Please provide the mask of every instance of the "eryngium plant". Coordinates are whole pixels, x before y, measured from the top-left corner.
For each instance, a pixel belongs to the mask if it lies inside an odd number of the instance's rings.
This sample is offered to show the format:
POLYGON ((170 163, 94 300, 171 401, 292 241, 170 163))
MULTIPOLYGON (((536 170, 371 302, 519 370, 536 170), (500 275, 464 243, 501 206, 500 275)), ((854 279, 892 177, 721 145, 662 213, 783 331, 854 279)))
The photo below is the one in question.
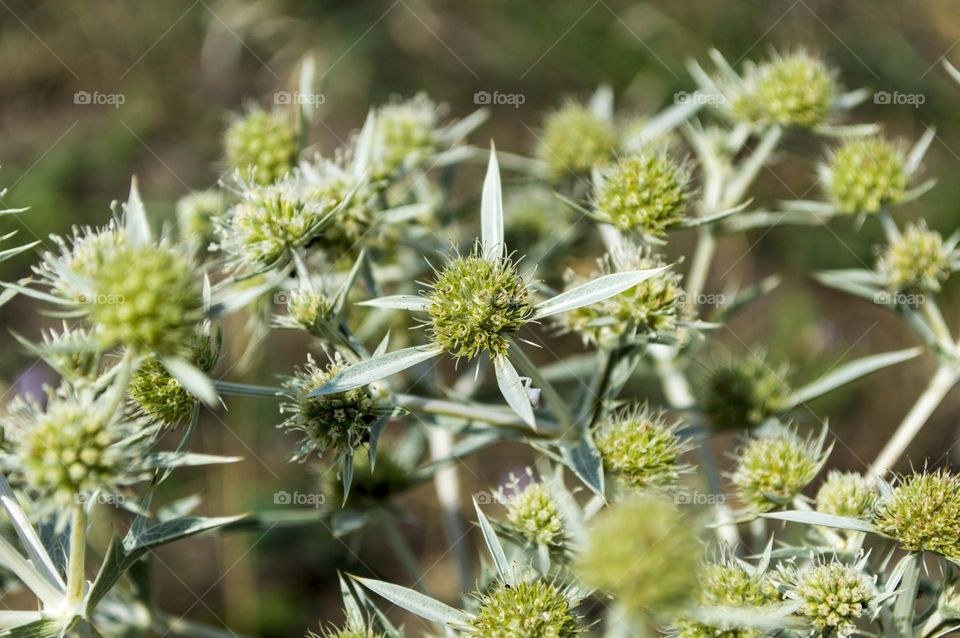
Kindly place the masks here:
MULTIPOLYGON (((218 170, 229 169, 221 183, 181 196, 172 229, 149 216, 136 186, 103 224, 55 234, 22 280, 5 283, 0 305, 19 295, 59 321, 15 340, 59 376, 40 395, 15 397, 0 417, 0 504, 8 524, 0 538, 0 568, 37 599, 0 613, 0 636, 218 636, 235 633, 171 617, 142 586, 156 547, 202 532, 306 526, 306 539, 333 532, 358 553, 367 530, 406 568, 405 586, 375 579, 363 559, 339 579, 345 617, 319 621, 321 637, 394 638, 425 634, 395 625, 379 598, 421 617, 433 635, 491 638, 566 638, 664 634, 683 638, 845 636, 932 638, 960 631, 960 478, 945 466, 889 477, 934 409, 960 380, 959 341, 938 302, 958 264, 957 240, 920 220, 904 225, 899 210, 934 184, 917 180, 932 130, 910 147, 878 137, 876 125, 851 122, 848 112, 868 93, 844 90, 838 71, 817 55, 798 49, 735 69, 716 51, 709 70, 689 64, 698 86, 689 98, 657 113, 617 112, 611 87, 600 87, 588 101, 560 97, 526 148, 504 155, 466 142, 487 112, 453 119, 425 94, 373 106, 341 147, 321 156, 309 144, 314 105, 251 106, 229 120, 218 170), (714 291, 711 274, 723 236, 785 224, 834 225, 837 237, 875 223, 885 237, 874 268, 817 272, 819 282, 896 312, 923 345, 845 360, 819 375, 745 347, 734 354, 717 342, 728 319, 777 287, 777 277, 714 291), (190 516, 202 494, 163 504, 161 484, 182 466, 239 461, 193 451, 206 413, 232 407, 235 394, 261 401, 279 429, 261 429, 257 440, 287 449, 291 472, 315 483, 319 498, 303 507, 281 502, 240 517, 190 516), (827 471, 833 433, 810 402, 846 384, 925 353, 939 362, 928 386, 870 466, 827 471), (404 507, 403 495, 433 481, 449 535, 439 554, 454 556, 459 588, 428 579, 404 531, 421 522, 404 507), (820 179, 820 199, 754 205, 753 185, 775 156, 820 179), (529 470, 503 485, 480 485, 470 510, 459 478, 463 458, 478 455, 477 467, 497 460, 504 441, 529 452, 529 470), (273 329, 300 342, 296 361, 268 345, 279 382, 255 368, 273 329), (122 537, 89 533, 89 516, 112 508, 128 510, 122 537), (487 162, 483 185, 453 175, 465 162, 487 162), (821 148, 805 156, 778 153, 785 138, 793 149, 821 148), (470 541, 483 541, 485 557, 471 561, 470 541), (704 365, 726 349, 725 363, 704 365)), ((1 261, 33 251, 38 242, 0 250, 1 261)), ((298 88, 316 84, 307 59, 298 88)), ((229 429, 243 409, 217 415, 229 429)))

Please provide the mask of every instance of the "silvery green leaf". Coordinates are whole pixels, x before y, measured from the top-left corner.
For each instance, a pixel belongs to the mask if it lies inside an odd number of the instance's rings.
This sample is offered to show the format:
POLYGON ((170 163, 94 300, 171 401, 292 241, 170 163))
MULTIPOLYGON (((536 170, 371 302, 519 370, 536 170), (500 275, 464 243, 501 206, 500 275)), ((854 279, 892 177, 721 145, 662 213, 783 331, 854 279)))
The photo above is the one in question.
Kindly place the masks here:
POLYGON ((214 380, 214 387, 216 391, 222 394, 238 396, 271 397, 279 397, 283 391, 281 387, 276 387, 255 385, 219 380, 214 380))
POLYGON ((352 589, 342 574, 338 574, 347 627, 354 631, 362 631, 366 629, 366 620, 364 615, 352 589))
POLYGON ((502 192, 499 168, 494 146, 491 144, 490 156, 482 193, 481 206, 481 239, 484 258, 490 260, 499 259, 504 253, 504 228, 502 192))
POLYGON ((661 273, 670 266, 665 266, 659 268, 618 273, 602 276, 594 280, 576 287, 538 304, 535 308, 535 318, 540 319, 586 306, 609 298, 621 293, 646 280, 661 273))
POLYGON ((0 610, 0 629, 7 630, 33 623, 40 620, 42 616, 41 611, 20 611, 0 610))
POLYGON ((843 365, 827 373, 815 381, 808 384, 794 393, 782 408, 785 411, 816 398, 857 379, 887 367, 909 360, 918 356, 923 352, 923 348, 911 348, 875 355, 866 356, 843 365))
POLYGON ((343 319, 344 313, 349 295, 360 273, 367 261, 367 257, 366 248, 362 248, 357 256, 356 260, 344 281, 338 289, 334 297, 333 310, 333 317, 339 321, 343 319))
POLYGON ((507 357, 499 354, 494 360, 494 366, 497 383, 502 394, 509 405, 525 423, 536 429, 535 419, 529 396, 522 380, 514 367, 507 357))
POLYGON ((771 126, 764 133, 760 141, 749 157, 742 161, 735 173, 729 180, 724 191, 724 201, 733 202, 740 201, 749 186, 753 183, 760 171, 767 163, 782 137, 783 129, 779 126, 771 126))
POLYGON ((831 205, 826 213, 816 213, 809 211, 793 210, 795 211, 786 210, 778 212, 770 211, 755 211, 734 217, 724 222, 723 229, 728 232, 735 232, 759 228, 766 228, 785 225, 822 225, 835 216, 836 212, 831 205))
POLYGON ((428 213, 434 205, 432 202, 419 202, 417 203, 391 208, 380 212, 376 223, 389 225, 398 224, 412 220, 422 216, 428 213))
POLYGON ((686 229, 699 227, 709 225, 723 220, 746 209, 753 200, 748 200, 734 207, 701 217, 687 218, 680 221, 672 225, 671 228, 681 228, 686 229))
MULTIPOLYGON (((316 64, 313 55, 307 55, 303 59, 300 71, 298 87, 299 91, 301 97, 310 96, 314 96, 316 89, 316 64)), ((300 117, 303 124, 304 134, 313 120, 317 110, 315 101, 310 99, 300 99, 300 117)))
POLYGON ((626 144, 631 148, 642 148, 652 141, 668 133, 687 120, 700 109, 705 100, 697 99, 695 94, 689 99, 675 104, 663 110, 643 124, 641 128, 627 139, 626 144))
POLYGON ((878 295, 884 294, 879 276, 875 272, 862 269, 844 269, 839 270, 815 272, 813 276, 821 283, 829 287, 843 291, 874 303, 878 303, 878 295))
POLYGON ((360 302, 356 305, 359 305, 380 308, 425 312, 429 304, 429 300, 419 295, 394 295, 360 302))
POLYGON ((428 596, 407 588, 382 581, 357 577, 352 577, 367 588, 406 610, 429 621, 445 625, 460 626, 467 625, 471 619, 468 615, 428 596))
POLYGON ((484 540, 493 560, 500 579, 509 586, 515 584, 515 576, 502 545, 493 528, 477 502, 474 498, 474 504, 478 519, 479 524, 484 540))
POLYGON ((80 638, 80 634, 67 632, 64 626, 65 621, 61 621, 50 619, 43 619, 9 629, 0 633, 0 638, 60 638, 68 634, 72 638, 80 638))
POLYGON ((856 138, 870 136, 878 134, 881 129, 877 124, 869 123, 863 124, 835 125, 823 125, 819 126, 815 129, 818 134, 829 137, 840 138, 856 138))
MULTIPOLYGON (((0 210, 0 216, 15 214, 17 214, 28 211, 30 207, 24 207, 22 208, 18 208, 4 209, 0 210)), ((5 191, 0 192, 0 197, 2 197, 5 191)))
POLYGON ((911 635, 913 627, 921 569, 923 565, 923 554, 918 552, 906 557, 903 562, 904 567, 900 590, 895 603, 893 611, 894 622, 902 635, 911 635))
POLYGON ((313 397, 339 393, 375 382, 407 369, 419 363, 438 356, 441 352, 439 348, 434 346, 411 347, 389 353, 378 355, 348 367, 311 392, 308 396, 313 397))
POLYGON ((595 117, 604 121, 612 122, 614 115, 614 96, 613 89, 608 85, 604 84, 599 86, 591 97, 589 104, 589 108, 595 117))
POLYGON ((376 126, 376 114, 373 108, 368 113, 363 126, 356 140, 354 150, 352 166, 351 166, 353 177, 359 178, 366 173, 371 162, 373 151, 373 143, 376 126))
POLYGON ((858 105, 871 96, 872 92, 869 88, 862 88, 841 94, 835 98, 834 103, 835 108, 843 110, 848 110, 858 105))
POLYGON ((764 608, 749 608, 701 606, 696 608, 691 614, 698 620, 712 626, 727 628, 745 628, 756 629, 766 632, 777 633, 785 629, 801 629, 806 627, 807 623, 802 619, 798 618, 792 615, 802 607, 804 603, 791 601, 764 608))
POLYGON ((391 411, 390 413, 379 417, 370 427, 369 456, 371 472, 375 468, 377 456, 377 452, 379 439, 383 431, 390 420, 394 415, 395 411, 391 411))
POLYGON ((562 448, 563 457, 567 464, 582 481, 596 494, 600 497, 604 497, 604 475, 601 456, 589 433, 584 433, 577 442, 565 443, 562 448))
POLYGON ((216 529, 243 519, 245 515, 214 517, 185 517, 161 522, 146 528, 141 533, 129 536, 123 540, 123 548, 129 553, 139 550, 151 549, 166 544, 191 536, 216 529))
POLYGON ((859 532, 876 533, 875 529, 868 522, 857 519, 804 510, 786 510, 788 511, 771 512, 760 514, 762 517, 804 524, 813 525, 859 532))
POLYGON ((904 196, 900 201, 901 204, 910 202, 920 198, 936 185, 936 178, 930 178, 917 186, 907 191, 904 196))
POLYGON ((918 140, 909 153, 906 161, 904 165, 904 169, 907 175, 912 175, 918 171, 922 161, 932 142, 936 135, 936 131, 935 127, 928 127, 922 137, 918 140))
POLYGON ((349 494, 352 483, 354 467, 352 452, 343 456, 341 471, 341 476, 343 496, 341 507, 345 507, 349 494))
POLYGON ((459 120, 446 127, 441 134, 442 140, 445 144, 450 145, 455 144, 463 140, 472 132, 487 120, 489 116, 489 110, 482 108, 475 111, 466 117, 459 120))
POLYGON ((242 461, 244 457, 215 455, 207 454, 161 451, 150 454, 145 460, 147 467, 154 468, 163 468, 210 465, 219 464, 227 464, 242 461))
POLYGON ((74 306, 75 302, 58 297, 27 287, 12 283, 4 282, 0 282, 0 286, 19 294, 60 306, 74 306))
POLYGON ((6 513, 14 529, 32 564, 53 587, 64 592, 66 588, 62 578, 49 554, 18 500, 4 475, 0 472, 0 504, 6 513))
POLYGON ((133 176, 131 180, 131 187, 128 200, 124 207, 125 229, 130 238, 135 245, 149 245, 152 241, 152 235, 144 204, 139 193, 137 176, 133 176))
POLYGON ((7 571, 12 573, 32 592, 42 601, 45 607, 54 608, 58 607, 64 600, 64 592, 51 583, 4 538, 0 537, 0 565, 7 571))
POLYGON ((212 407, 217 405, 219 398, 213 383, 209 376, 187 360, 177 357, 165 357, 160 360, 164 367, 172 376, 176 378, 188 393, 198 398, 207 405, 212 407))
POLYGON ((28 244, 0 251, 0 262, 4 261, 29 250, 41 243, 39 240, 38 240, 28 244))

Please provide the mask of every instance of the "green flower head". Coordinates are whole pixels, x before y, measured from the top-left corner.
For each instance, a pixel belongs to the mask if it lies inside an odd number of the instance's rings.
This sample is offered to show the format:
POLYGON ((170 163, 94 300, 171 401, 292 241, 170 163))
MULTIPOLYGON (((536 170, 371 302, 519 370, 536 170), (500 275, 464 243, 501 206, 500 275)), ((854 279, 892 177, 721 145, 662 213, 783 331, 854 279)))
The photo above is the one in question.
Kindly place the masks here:
POLYGON ((176 205, 176 214, 181 237, 203 243, 208 242, 213 236, 213 219, 223 214, 225 208, 224 197, 220 192, 208 190, 189 193, 180 199, 176 205))
POLYGON ((374 146, 373 173, 379 179, 388 178, 399 172, 414 167, 437 148, 440 141, 440 133, 438 128, 440 108, 424 94, 420 93, 413 98, 405 101, 393 102, 382 106, 377 110, 374 146))
POLYGON ((823 439, 803 439, 794 430, 778 425, 749 440, 740 450, 736 466, 731 478, 742 502, 752 510, 762 512, 770 510, 788 503, 797 496, 816 476, 822 467, 829 450, 823 451, 823 439))
POLYGON ((676 430, 679 424, 667 424, 663 413, 649 410, 646 406, 641 407, 633 406, 613 415, 602 424, 595 437, 596 444, 602 457, 604 469, 634 488, 660 487, 675 484, 681 472, 688 468, 680 463, 680 456, 691 447, 677 435, 676 430))
POLYGON ((571 101, 559 109, 549 114, 546 118, 543 131, 538 141, 537 156, 546 163, 550 176, 556 180, 589 173, 592 167, 609 163, 615 151, 616 143, 614 127, 611 123, 600 117, 587 107, 571 101))
POLYGON ((804 603, 798 613, 808 619, 815 628, 821 632, 834 631, 841 637, 850 636, 856 630, 856 621, 871 612, 876 594, 874 579, 866 575, 859 567, 836 562, 818 564, 802 570, 796 578, 796 584, 788 596, 804 603))
POLYGON ((514 494, 507 496, 507 519, 514 530, 528 542, 538 545, 552 545, 561 542, 565 534, 563 519, 559 509, 547 485, 541 482, 532 482, 522 489, 514 485, 514 494))
MULTIPOLYGON (((145 360, 132 376, 128 390, 130 398, 144 416, 169 427, 176 426, 190 415, 197 404, 197 399, 183 388, 179 380, 169 373, 157 357, 151 356, 145 360)), ((206 336, 197 336, 189 353, 189 359, 192 364, 203 372, 208 373, 216 363, 218 355, 206 336)))
POLYGON ((498 584, 490 592, 479 595, 479 610, 471 621, 467 634, 485 638, 575 638, 584 632, 579 625, 579 616, 572 612, 573 605, 568 594, 545 580, 536 580, 531 582, 522 582, 512 585, 498 584))
POLYGON ((352 454, 369 440, 371 425, 386 413, 380 402, 385 398, 385 390, 378 385, 365 386, 339 393, 313 397, 307 395, 346 367, 339 355, 325 367, 319 367, 309 354, 306 364, 282 384, 288 401, 281 404, 280 413, 290 415, 279 427, 289 431, 303 432, 303 439, 293 458, 301 460, 313 452, 322 455, 328 451, 338 456, 352 454))
POLYGON ((714 367, 705 379, 701 406, 711 425, 718 429, 742 429, 756 426, 777 413, 789 397, 790 391, 784 380, 788 372, 786 368, 773 369, 761 353, 731 360, 714 367))
POLYGON ((281 113, 255 110, 247 115, 235 118, 225 133, 224 142, 225 159, 229 166, 238 170, 245 175, 250 174, 256 183, 265 185, 283 177, 292 170, 296 159, 297 149, 297 131, 290 123, 288 117, 281 113))
POLYGON ((843 472, 831 470, 818 491, 816 498, 816 507, 817 511, 833 515, 867 520, 871 519, 878 499, 878 492, 871 480, 855 472, 843 472))
POLYGON ((313 290, 299 289, 284 294, 287 304, 287 314, 276 317, 276 324, 281 327, 305 330, 311 334, 321 338, 328 334, 326 327, 333 316, 334 304, 332 300, 322 293, 313 290))
POLYGON ((874 523, 879 531, 895 539, 909 551, 929 551, 943 555, 954 560, 960 559, 960 477, 942 469, 932 473, 924 472, 901 478, 893 490, 892 495, 881 500, 874 523))
POLYGON ((946 244, 938 232, 929 230, 922 224, 909 224, 901 236, 886 248, 878 262, 877 269, 885 279, 888 286, 897 291, 939 292, 942 284, 952 272, 958 256, 953 246, 946 244))
POLYGON ((508 336, 516 332, 530 321, 534 311, 531 291, 512 260, 508 258, 489 259, 482 257, 478 247, 467 257, 455 256, 438 275, 428 296, 429 333, 436 344, 455 357, 472 359, 485 350, 492 358, 506 353, 509 347, 508 336))
POLYGON ((673 610, 685 604, 697 586, 697 573, 703 550, 692 521, 672 504, 660 498, 650 496, 613 505, 602 512, 593 521, 587 545, 578 561, 578 570, 585 584, 614 595, 627 610, 636 614, 673 610))
POLYGON ((800 51, 784 56, 777 56, 763 64, 750 68, 744 78, 744 88, 742 92, 738 92, 731 105, 734 114, 740 119, 750 122, 812 128, 824 123, 831 111, 838 92, 834 72, 819 59, 800 51))
POLYGON ((663 153, 635 155, 622 159, 602 175, 594 197, 594 204, 598 218, 624 231, 635 232, 645 236, 664 237, 667 228, 683 219, 688 197, 687 185, 689 177, 686 170, 663 153))
POLYGON ((870 214, 878 212, 882 207, 898 203, 905 198, 908 179, 903 151, 880 137, 870 137, 848 141, 834 153, 827 172, 830 197, 841 212, 850 214, 862 212, 870 214))

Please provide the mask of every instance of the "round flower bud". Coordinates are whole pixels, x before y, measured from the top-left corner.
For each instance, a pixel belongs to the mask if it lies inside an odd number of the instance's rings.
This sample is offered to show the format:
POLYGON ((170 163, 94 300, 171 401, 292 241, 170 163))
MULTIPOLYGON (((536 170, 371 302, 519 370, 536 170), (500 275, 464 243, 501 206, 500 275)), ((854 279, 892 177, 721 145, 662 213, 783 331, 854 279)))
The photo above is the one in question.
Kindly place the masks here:
POLYGON ((90 278, 91 297, 80 301, 89 304, 89 319, 99 340, 106 347, 116 344, 162 356, 181 353, 187 346, 202 315, 202 300, 199 279, 190 264, 179 254, 164 246, 134 246, 126 243, 105 254, 99 266, 90 278))
POLYGON ((629 612, 638 614, 671 610, 682 606, 696 590, 698 568, 703 552, 693 524, 676 506, 660 498, 645 497, 637 500, 612 505, 601 512, 593 521, 586 546, 578 561, 578 570, 585 584, 614 595, 629 612))
POLYGON ((515 263, 508 258, 492 260, 481 257, 477 248, 470 256, 453 258, 438 276, 429 295, 427 309, 430 319, 429 333, 436 344, 455 357, 471 359, 486 350, 492 358, 506 353, 509 347, 508 336, 516 332, 530 321, 534 311, 529 288, 518 272, 515 263))
POLYGON ((870 612, 876 592, 874 580, 856 567, 836 562, 815 565, 804 570, 798 576, 790 597, 804 603, 798 613, 808 619, 820 632, 835 631, 840 636, 849 636, 855 631, 857 620, 870 612))
POLYGON ((832 470, 818 491, 816 498, 816 507, 817 511, 833 515, 868 520, 872 518, 878 495, 877 489, 870 480, 855 472, 843 472, 832 470))
POLYGON ((837 92, 835 73, 820 60, 804 52, 797 52, 783 57, 779 57, 751 69, 744 79, 745 90, 733 100, 732 108, 735 115, 746 121, 789 126, 816 127, 826 120, 832 108, 837 92))
MULTIPOLYGON (((682 313, 683 294, 680 275, 671 269, 647 279, 619 294, 594 304, 575 309, 560 316, 555 321, 565 331, 578 333, 586 344, 602 344, 615 345, 621 339, 672 333, 676 329, 682 313)), ((599 272, 592 273, 589 278, 579 276, 570 271, 565 276, 567 290, 601 276, 618 272, 659 268, 665 265, 661 258, 633 249, 624 249, 599 260, 599 272)))
POLYGON ((594 197, 594 204, 598 218, 624 231, 629 231, 652 237, 664 237, 667 227, 682 220, 686 208, 688 175, 684 168, 674 162, 664 153, 635 155, 622 159, 605 173, 594 197))
POLYGON ((406 170, 415 166, 436 149, 440 141, 438 126, 439 107, 422 93, 409 100, 387 104, 380 107, 377 112, 374 147, 374 175, 378 178, 387 178, 402 170, 406 170))
MULTIPOLYGON (((179 380, 169 373, 157 357, 150 356, 132 375, 128 391, 131 399, 142 414, 168 427, 176 426, 190 415, 197 403, 197 399, 183 388, 179 380)), ((196 338, 189 357, 190 361, 199 369, 206 373, 210 371, 216 363, 217 354, 211 346, 208 338, 204 336, 196 338)))
POLYGON ((790 391, 783 379, 787 373, 786 369, 773 370, 762 356, 750 356, 728 361, 711 370, 704 383, 704 391, 701 400, 701 407, 713 427, 719 429, 741 429, 756 426, 777 413, 789 396, 790 391))
POLYGON ((802 438, 793 431, 785 428, 778 428, 764 436, 749 440, 740 450, 735 470, 731 478, 742 502, 754 511, 764 512, 788 503, 800 493, 816 476, 825 460, 821 442, 802 438))
POLYGON ((953 560, 960 560, 960 477, 943 470, 931 473, 925 472, 902 478, 891 495, 881 501, 874 523, 879 531, 897 540, 908 550, 914 552, 923 550, 941 554, 953 560))
POLYGON ((176 203, 176 213, 181 237, 203 243, 208 242, 213 236, 213 219, 223 214, 225 207, 222 193, 211 190, 188 193, 176 203))
POLYGON ((551 545, 561 542, 565 533, 562 516, 546 485, 540 482, 533 482, 509 497, 507 511, 507 519, 517 533, 531 543, 538 545, 551 545))
POLYGON ((945 246, 942 236, 938 232, 927 230, 924 225, 911 224, 906 228, 905 232, 884 251, 879 260, 877 269, 884 277, 889 287, 898 291, 939 292, 942 284, 953 270, 957 256, 956 252, 945 246))
POLYGON ((584 632, 579 625, 579 616, 572 612, 572 604, 567 594, 552 584, 543 580, 537 580, 532 582, 522 582, 512 585, 498 584, 488 593, 479 595, 480 608, 470 623, 469 633, 486 638, 575 638, 584 632))
POLYGON ((566 105, 548 115, 544 123, 544 129, 538 141, 537 156, 546 163, 551 177, 556 180, 589 173, 593 166, 608 163, 614 155, 616 143, 614 128, 611 123, 599 117, 588 108, 569 101, 566 105))
POLYGON ((679 458, 690 446, 676 435, 677 424, 667 424, 662 412, 653 412, 645 406, 628 408, 614 415, 602 424, 595 437, 595 441, 603 462, 604 469, 634 488, 650 488, 675 484, 681 472, 686 471, 687 467, 680 464, 679 458))
POLYGON ((300 460, 314 452, 321 456, 328 451, 338 456, 352 454, 369 440, 370 426, 384 413, 377 402, 385 397, 385 390, 378 385, 374 384, 334 394, 312 397, 308 394, 347 367, 345 363, 338 354, 334 361, 321 369, 309 354, 306 364, 301 368, 297 368, 294 375, 284 382, 285 395, 288 401, 281 404, 280 413, 290 415, 279 427, 289 431, 303 432, 303 439, 293 458, 300 460))
POLYGON ((297 152, 297 131, 282 113, 257 110, 245 116, 236 118, 226 131, 224 140, 225 158, 230 167, 238 169, 244 175, 250 174, 256 183, 266 185, 284 176, 293 168, 297 152))
POLYGON ((312 290, 299 289, 286 294, 287 308, 286 315, 276 317, 276 324, 282 327, 306 330, 315 336, 324 337, 326 332, 324 328, 333 315, 334 304, 326 295, 312 290))
POLYGON ((905 198, 908 181, 904 156, 901 150, 879 137, 848 140, 833 156, 829 168, 829 189, 832 200, 841 212, 850 214, 860 212, 875 213, 885 206, 898 203, 905 198))

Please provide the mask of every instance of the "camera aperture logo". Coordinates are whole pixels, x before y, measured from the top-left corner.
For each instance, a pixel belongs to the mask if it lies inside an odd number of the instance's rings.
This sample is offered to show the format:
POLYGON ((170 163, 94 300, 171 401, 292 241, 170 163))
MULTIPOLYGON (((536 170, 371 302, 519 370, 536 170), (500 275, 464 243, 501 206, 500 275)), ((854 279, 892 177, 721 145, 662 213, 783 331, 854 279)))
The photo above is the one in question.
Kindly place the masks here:
POLYGON ((511 106, 517 109, 526 102, 526 96, 521 93, 503 93, 499 91, 490 92, 482 89, 474 94, 474 104, 481 106, 511 106))
POLYGON ((297 491, 292 492, 284 491, 279 491, 274 493, 274 504, 284 506, 311 507, 318 508, 324 505, 326 499, 323 494, 315 493, 305 493, 297 491))

